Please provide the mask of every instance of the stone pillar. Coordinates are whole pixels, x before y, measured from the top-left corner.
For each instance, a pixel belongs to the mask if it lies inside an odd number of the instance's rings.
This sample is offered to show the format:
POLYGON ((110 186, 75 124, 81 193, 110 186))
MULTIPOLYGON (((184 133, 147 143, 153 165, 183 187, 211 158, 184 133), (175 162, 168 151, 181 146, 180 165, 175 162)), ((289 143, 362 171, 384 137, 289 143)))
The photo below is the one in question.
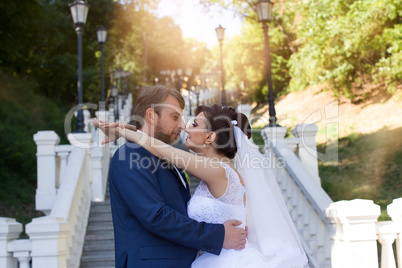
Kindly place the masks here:
POLYGON ((402 267, 402 198, 397 198, 399 199, 394 199, 392 203, 387 206, 387 211, 388 215, 392 218, 392 220, 397 227, 396 250, 398 267, 402 267))
POLYGON ((67 239, 70 229, 69 224, 61 219, 45 216, 46 217, 34 218, 32 222, 26 225, 26 231, 32 242, 32 250, 31 254, 32 260, 32 268, 41 268, 45 267, 60 268, 66 268, 69 251, 67 243, 67 239))
POLYGON ((58 146, 60 140, 58 135, 53 131, 40 131, 33 136, 34 140, 37 146, 37 187, 35 199, 36 210, 39 210, 43 212, 48 216, 53 205, 56 197, 56 155, 55 148, 57 144, 58 146))
MULTIPOLYGON (((109 122, 110 116, 110 112, 108 111, 97 111, 96 114, 96 118, 103 121, 108 122, 109 122)), ((101 131, 98 130, 97 133, 97 140, 93 141, 97 143, 98 147, 103 147, 102 142, 105 138, 105 134, 101 131)))
POLYGON ((316 134, 318 130, 317 126, 313 124, 298 124, 292 132, 295 137, 300 139, 299 140, 298 157, 307 170, 312 176, 313 180, 317 182, 320 186, 321 183, 319 176, 318 166, 317 145, 315 139, 316 134))
POLYGON ((86 149, 91 148, 92 144, 92 134, 88 133, 71 133, 69 134, 68 135, 68 139, 70 142, 70 144, 76 147, 86 149))
POLYGON ((241 113, 245 114, 247 117, 249 121, 251 117, 251 113, 252 107, 250 105, 246 104, 242 104, 238 106, 236 110, 241 113))
POLYGON ((397 229, 396 222, 388 221, 377 222, 377 228, 378 240, 381 245, 381 267, 384 268, 396 268, 395 257, 393 251, 392 245, 397 237, 397 229))
POLYGON ((31 268, 30 265, 31 256, 30 255, 32 248, 32 244, 30 240, 28 239, 22 239, 18 240, 15 240, 10 242, 8 246, 9 251, 13 252, 13 256, 18 260, 19 264, 19 268, 31 268))
MULTIPOLYGON (((106 191, 104 181, 102 169, 102 165, 103 149, 102 147, 93 147, 95 148, 91 148, 90 152, 92 165, 92 201, 99 202, 104 201, 105 199, 105 195, 106 191)), ((108 157, 107 155, 104 157, 108 157)))
POLYGON ((261 134, 264 140, 265 146, 265 151, 268 152, 270 147, 272 146, 275 147, 277 141, 283 141, 287 131, 287 128, 285 127, 267 127, 261 130, 261 134))
POLYGON ((341 201, 333 203, 326 209, 326 213, 329 220, 334 225, 335 233, 331 238, 332 244, 331 256, 332 268, 354 268, 358 267, 371 268, 378 268, 377 245, 377 240, 376 225, 377 219, 380 214, 380 207, 369 200, 356 199, 349 201, 341 201))
POLYGON ((22 231, 22 224, 15 221, 15 219, 7 218, 0 217, 0 267, 9 268, 17 268, 18 263, 16 259, 12 256, 12 253, 8 251, 8 245, 10 241, 17 239, 22 231))
POLYGON ((114 108, 110 108, 109 111, 109 122, 115 122, 115 112, 114 108))

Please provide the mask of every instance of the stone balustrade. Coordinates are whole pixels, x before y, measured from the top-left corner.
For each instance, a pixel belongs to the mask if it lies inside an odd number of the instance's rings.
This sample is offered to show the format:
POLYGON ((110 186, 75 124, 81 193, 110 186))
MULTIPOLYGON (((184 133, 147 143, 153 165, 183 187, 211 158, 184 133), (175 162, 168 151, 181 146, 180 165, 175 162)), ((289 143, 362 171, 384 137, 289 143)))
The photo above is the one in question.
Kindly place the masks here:
MULTIPOLYGON (((265 141, 264 154, 268 159, 288 209, 309 259, 310 267, 325 268, 379 268, 391 268, 402 267, 401 237, 402 229, 402 198, 396 199, 388 206, 387 211, 392 221, 376 222, 380 213, 380 208, 370 200, 356 200, 333 202, 321 187, 318 171, 317 152, 315 140, 317 129, 314 125, 298 125, 294 131, 295 138, 285 138, 286 128, 279 127, 262 129, 262 135, 265 141), (377 253, 377 245, 381 245, 381 255, 379 260, 377 253)), ((33 219, 25 228, 30 239, 18 239, 23 229, 22 224, 8 218, 0 218, 0 267, 9 268, 78 267, 83 246, 91 201, 103 201, 105 196, 109 163, 113 147, 98 145, 103 138, 100 133, 91 129, 88 118, 88 130, 92 133, 68 135, 71 145, 59 145, 59 138, 54 131, 41 131, 33 136, 37 145, 38 177, 36 196, 36 208, 44 212, 46 216, 33 219)), ((99 118, 112 120, 113 111, 96 113, 99 118)), ((242 112, 249 116, 248 107, 242 107, 242 112)))
POLYGON ((383 222, 377 222, 381 208, 370 200, 357 200, 333 202, 321 187, 319 178, 316 145, 313 141, 318 128, 309 125, 298 125, 294 131, 295 138, 285 138, 286 128, 277 127, 262 129, 262 135, 265 141, 265 156, 270 159, 271 166, 288 208, 289 212, 298 232, 309 258, 310 266, 322 268, 330 267, 335 268, 379 268, 379 261, 377 255, 377 239, 381 246, 381 268, 396 268, 395 256, 399 267, 401 267, 402 198, 396 199, 388 207, 388 213, 393 221, 383 222), (396 241, 396 257, 391 245, 396 241))

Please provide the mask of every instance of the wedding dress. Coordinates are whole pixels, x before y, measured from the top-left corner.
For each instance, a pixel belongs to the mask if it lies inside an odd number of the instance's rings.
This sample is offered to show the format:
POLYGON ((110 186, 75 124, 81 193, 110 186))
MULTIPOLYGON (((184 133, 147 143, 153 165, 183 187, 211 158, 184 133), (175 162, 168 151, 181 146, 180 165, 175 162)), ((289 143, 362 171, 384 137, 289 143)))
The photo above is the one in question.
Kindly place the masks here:
POLYGON ((244 249, 240 250, 228 249, 223 249, 218 256, 204 251, 192 264, 191 268, 230 268, 302 268, 309 267, 307 259, 285 205, 277 184, 273 180, 273 175, 262 168, 246 166, 238 162, 247 157, 263 157, 246 143, 246 138, 239 128, 235 127, 236 142, 238 147, 238 154, 236 158, 238 171, 244 181, 245 187, 241 183, 238 173, 226 163, 220 163, 226 172, 227 188, 224 194, 219 199, 212 196, 205 182, 201 181, 194 194, 188 204, 188 216, 193 219, 202 222, 222 224, 226 221, 235 219, 242 221, 241 227, 248 226, 248 240, 244 249), (242 201, 246 193, 246 205, 242 201))

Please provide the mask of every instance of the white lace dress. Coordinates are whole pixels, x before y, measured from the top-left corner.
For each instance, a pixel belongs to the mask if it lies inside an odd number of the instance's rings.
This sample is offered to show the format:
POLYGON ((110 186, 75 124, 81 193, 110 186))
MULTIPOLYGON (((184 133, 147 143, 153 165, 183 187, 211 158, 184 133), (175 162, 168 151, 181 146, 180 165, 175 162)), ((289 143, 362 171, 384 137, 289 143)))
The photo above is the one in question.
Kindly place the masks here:
MULTIPOLYGON (((231 168, 228 164, 221 163, 225 170, 228 181, 228 185, 225 193, 220 198, 216 198, 210 193, 206 184, 202 180, 188 204, 188 213, 189 217, 200 222, 215 223, 221 224, 228 220, 236 219, 242 221, 241 227, 244 227, 246 223, 246 207, 244 206, 243 199, 245 192, 245 188, 241 183, 238 175, 235 170, 231 168)), ((248 242, 244 250, 224 249, 223 248, 219 256, 204 251, 192 264, 191 268, 225 268, 229 267, 234 268, 258 268, 262 267, 267 268, 272 267, 269 260, 264 256, 254 247, 248 242)))

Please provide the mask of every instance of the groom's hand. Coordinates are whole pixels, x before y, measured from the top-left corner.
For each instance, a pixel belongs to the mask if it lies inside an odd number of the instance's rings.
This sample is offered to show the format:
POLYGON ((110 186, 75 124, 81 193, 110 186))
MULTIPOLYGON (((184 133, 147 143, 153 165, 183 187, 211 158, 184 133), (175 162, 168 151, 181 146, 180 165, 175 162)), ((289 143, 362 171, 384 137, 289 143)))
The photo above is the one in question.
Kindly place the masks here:
POLYGON ((245 248, 246 240, 246 231, 242 228, 235 227, 241 224, 243 222, 236 220, 230 220, 225 222, 224 221, 225 235, 223 244, 223 248, 228 249, 241 249, 245 248))

